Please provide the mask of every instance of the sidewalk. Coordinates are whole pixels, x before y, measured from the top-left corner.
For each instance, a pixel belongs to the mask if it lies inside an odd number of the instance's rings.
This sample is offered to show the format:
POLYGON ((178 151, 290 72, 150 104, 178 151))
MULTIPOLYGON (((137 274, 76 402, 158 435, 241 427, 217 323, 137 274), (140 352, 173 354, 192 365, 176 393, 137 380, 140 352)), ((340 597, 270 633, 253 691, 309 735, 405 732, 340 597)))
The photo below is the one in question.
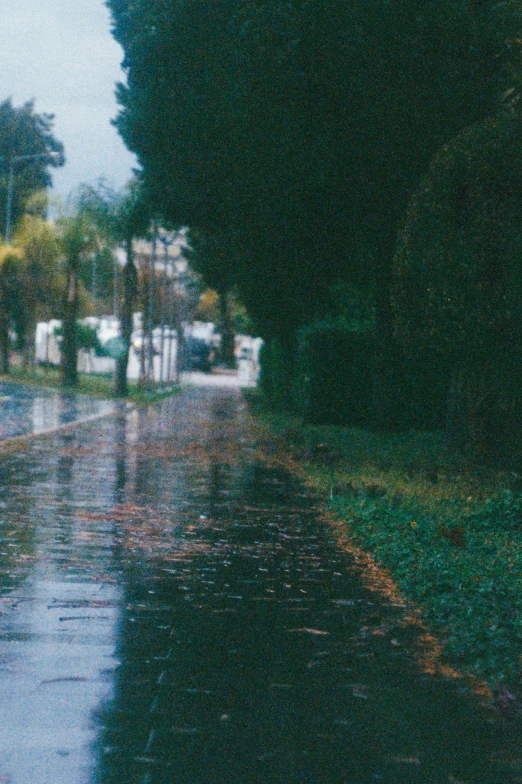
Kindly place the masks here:
POLYGON ((267 452, 277 457, 276 444, 260 445, 238 389, 211 387, 188 389, 158 405, 110 415, 82 427, 28 440, 0 455, 0 783, 19 784, 409 784, 513 784, 522 781, 520 727, 499 723, 462 690, 462 683, 420 674, 413 657, 418 632, 405 622, 405 609, 381 598, 362 585, 359 571, 320 518, 316 500, 289 474, 263 459, 267 452))

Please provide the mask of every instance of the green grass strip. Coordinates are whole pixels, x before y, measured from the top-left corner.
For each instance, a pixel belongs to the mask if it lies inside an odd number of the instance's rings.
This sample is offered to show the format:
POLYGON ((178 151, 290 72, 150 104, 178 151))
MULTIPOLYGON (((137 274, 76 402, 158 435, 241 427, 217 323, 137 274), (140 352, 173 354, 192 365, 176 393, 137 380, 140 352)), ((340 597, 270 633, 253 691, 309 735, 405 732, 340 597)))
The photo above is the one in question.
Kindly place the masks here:
POLYGON ((270 428, 290 445, 307 481, 321 494, 346 534, 389 571, 403 595, 419 607, 428 626, 442 641, 447 662, 462 671, 472 673, 495 685, 503 682, 522 691, 522 482, 518 474, 484 469, 459 460, 449 452, 440 433, 380 434, 353 428, 307 426, 289 417, 271 414, 254 403, 254 410, 270 428))
MULTIPOLYGON (((33 386, 61 389, 61 378, 59 369, 52 367, 31 367, 26 369, 20 368, 13 368, 9 375, 0 377, 2 381, 21 383, 33 386)), ((81 394, 106 399, 117 399, 113 392, 114 384, 112 376, 107 374, 97 374, 79 373, 79 384, 75 391, 81 394)), ((141 405, 148 405, 162 400, 169 396, 178 393, 180 388, 174 385, 169 385, 160 389, 158 385, 148 388, 141 388, 137 382, 130 381, 129 385, 129 394, 126 400, 141 405)))

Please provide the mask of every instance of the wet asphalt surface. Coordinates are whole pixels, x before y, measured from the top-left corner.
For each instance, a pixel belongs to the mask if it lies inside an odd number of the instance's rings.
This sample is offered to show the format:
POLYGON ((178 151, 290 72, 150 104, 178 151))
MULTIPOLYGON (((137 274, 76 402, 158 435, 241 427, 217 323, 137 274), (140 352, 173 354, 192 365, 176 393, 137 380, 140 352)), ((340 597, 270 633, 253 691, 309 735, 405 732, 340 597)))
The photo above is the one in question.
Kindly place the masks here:
POLYGON ((0 449, 0 784, 399 784, 508 784, 522 781, 521 725, 489 714, 464 690, 461 682, 423 674, 414 662, 415 630, 403 624, 404 609, 364 587, 359 570, 319 516, 317 501, 271 458, 278 448, 265 442, 260 450, 239 389, 190 389, 154 408, 124 409, 78 428, 64 429, 0 449))
POLYGON ((15 383, 1 382, 0 387, 0 441, 12 438, 26 437, 35 434, 40 434, 62 428, 77 422, 84 422, 115 411, 117 407, 114 402, 94 399, 86 396, 42 388, 34 388, 15 383))

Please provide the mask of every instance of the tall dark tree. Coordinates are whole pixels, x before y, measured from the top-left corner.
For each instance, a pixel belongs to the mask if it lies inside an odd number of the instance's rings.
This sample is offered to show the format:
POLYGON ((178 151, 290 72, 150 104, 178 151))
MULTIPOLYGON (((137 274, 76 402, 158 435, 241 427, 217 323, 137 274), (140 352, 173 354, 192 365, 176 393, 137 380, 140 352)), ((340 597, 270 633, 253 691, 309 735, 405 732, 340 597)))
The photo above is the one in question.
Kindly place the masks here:
MULTIPOLYGON (((221 229, 228 242, 239 244, 251 257, 240 261, 251 283, 252 268, 263 267, 263 287, 275 295, 285 280, 284 295, 353 270, 367 260, 368 250, 389 260, 398 221, 407 198, 436 149, 462 127, 491 110, 494 100, 488 36, 482 33, 485 10, 476 13, 468 2, 427 2, 419 14, 418 3, 408 0, 389 2, 270 2, 259 5, 240 0, 222 0, 210 6, 199 0, 183 3, 110 0, 115 34, 124 47, 128 84, 118 89, 122 110, 117 124, 129 146, 138 153, 153 193, 166 211, 197 227, 221 229)), ((324 283, 300 304, 285 302, 304 312, 325 288, 324 283)))
POLYGON ((494 1, 428 0, 420 6, 417 0, 332 0, 309 0, 254 2, 250 0, 179 1, 107 0, 114 19, 114 35, 124 48, 127 83, 117 91, 122 109, 116 123, 127 145, 137 154, 157 209, 176 223, 189 225, 212 238, 220 237, 223 278, 232 279, 265 339, 275 337, 286 344, 289 356, 299 327, 325 316, 332 310, 332 290, 344 282, 373 286, 382 356, 389 358, 392 341, 391 270, 397 234, 408 203, 436 150, 466 127, 496 111, 503 80, 502 57, 509 30, 518 29, 494 1))
POLYGON ((55 138, 52 131, 54 115, 35 112, 35 101, 28 101, 20 107, 14 107, 10 98, 0 103, 0 233, 4 234, 5 228, 10 175, 12 171, 12 189, 11 221, 13 228, 23 213, 26 202, 35 191, 44 189, 52 184, 49 168, 60 166, 64 164, 63 144, 55 138), (20 156, 40 156, 26 158, 20 156))

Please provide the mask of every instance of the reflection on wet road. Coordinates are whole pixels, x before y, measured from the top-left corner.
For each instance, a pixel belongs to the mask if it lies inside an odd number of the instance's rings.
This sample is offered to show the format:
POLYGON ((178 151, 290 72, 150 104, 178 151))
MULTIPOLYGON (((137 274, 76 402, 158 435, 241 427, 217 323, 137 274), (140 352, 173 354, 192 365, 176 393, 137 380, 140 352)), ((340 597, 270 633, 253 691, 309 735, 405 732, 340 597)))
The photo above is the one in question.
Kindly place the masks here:
POLYGON ((353 784, 376 782, 387 784, 496 784, 522 781, 519 727, 493 719, 462 691, 461 683, 419 673, 412 656, 416 631, 402 623, 404 610, 363 587, 349 555, 341 551, 326 524, 319 521, 314 500, 288 473, 265 462, 258 452, 238 390, 190 390, 154 409, 141 409, 35 442, 0 461, 0 486, 2 591, 0 600, 0 782, 52 784, 353 784))
POLYGON ((0 441, 13 437, 44 433, 74 422, 83 422, 113 412, 116 407, 115 402, 98 400, 81 395, 40 388, 34 388, 12 383, 2 382, 0 386, 0 441))

